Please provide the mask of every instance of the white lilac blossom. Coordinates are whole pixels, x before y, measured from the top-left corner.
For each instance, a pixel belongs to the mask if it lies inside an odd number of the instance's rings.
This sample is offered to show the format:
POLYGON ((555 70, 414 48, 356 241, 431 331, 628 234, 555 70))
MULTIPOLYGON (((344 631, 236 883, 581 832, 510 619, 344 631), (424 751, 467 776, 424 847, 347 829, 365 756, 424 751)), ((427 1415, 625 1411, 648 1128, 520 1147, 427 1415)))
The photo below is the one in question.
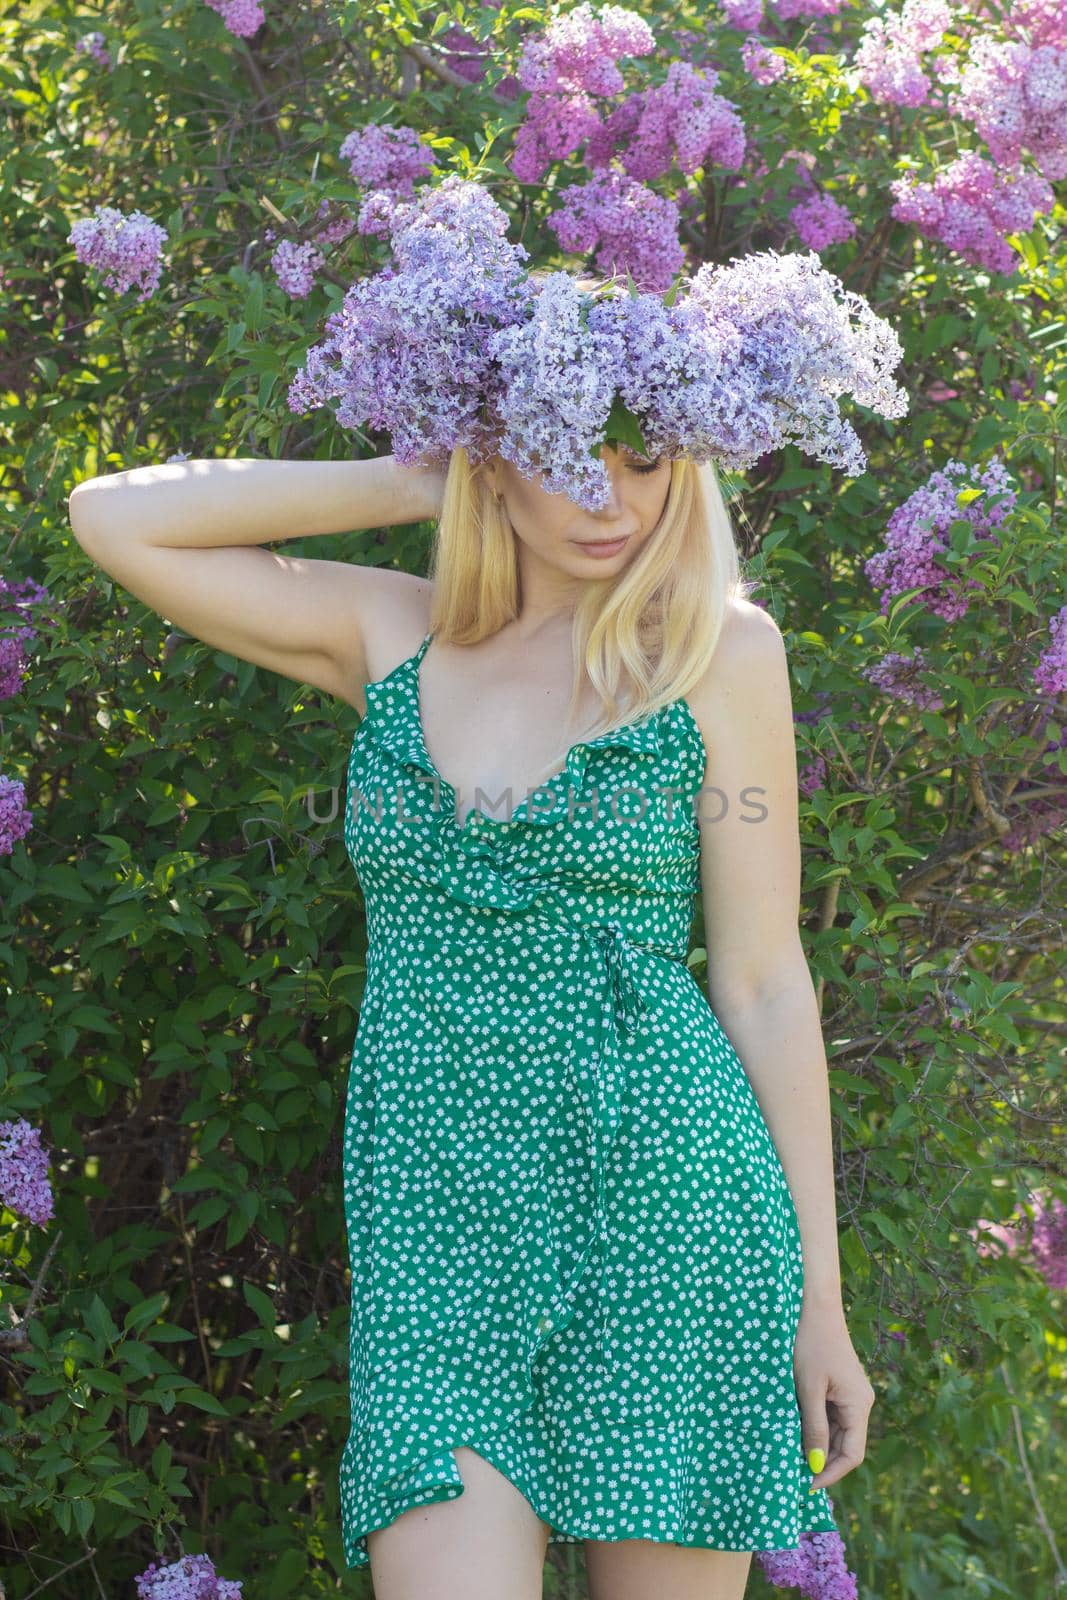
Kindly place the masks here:
POLYGON ((823 268, 816 254, 753 253, 726 266, 706 264, 663 296, 615 280, 587 293, 567 270, 532 279, 524 265, 529 253, 507 241, 507 215, 478 183, 453 176, 410 201, 391 201, 380 210, 394 260, 373 277, 354 283, 289 388, 288 403, 293 412, 337 402, 337 422, 344 427, 372 426, 389 432, 399 462, 443 464, 461 444, 476 464, 496 451, 528 477, 541 472, 548 492, 564 492, 587 510, 601 509, 609 494, 606 468, 594 452, 611 439, 635 440, 635 424, 649 455, 682 456, 739 470, 788 443, 855 476, 867 469, 860 441, 836 404, 842 395, 889 418, 906 415, 907 394, 889 377, 903 350, 890 325, 823 268))

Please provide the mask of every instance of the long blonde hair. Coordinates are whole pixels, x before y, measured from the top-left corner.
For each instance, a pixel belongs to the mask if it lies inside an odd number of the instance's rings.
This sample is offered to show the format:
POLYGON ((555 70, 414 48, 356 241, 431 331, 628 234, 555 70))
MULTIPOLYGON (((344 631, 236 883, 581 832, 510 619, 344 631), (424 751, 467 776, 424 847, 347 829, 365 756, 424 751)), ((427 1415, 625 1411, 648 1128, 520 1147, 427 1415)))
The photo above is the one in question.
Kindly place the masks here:
MULTIPOLYGON (((583 740, 637 720, 685 695, 701 678, 712 659, 730 600, 745 596, 753 585, 742 576, 733 531, 714 466, 682 458, 672 459, 669 493, 661 519, 632 562, 617 577, 590 581, 575 609, 572 637, 576 673, 566 720, 572 723, 579 703, 582 666, 602 702, 603 712, 591 727, 580 731, 583 740)), ((436 636, 458 644, 475 644, 520 615, 516 536, 503 504, 462 446, 452 452, 430 559, 430 575, 434 585, 429 626, 436 636)), ((572 741, 568 740, 544 771, 558 765, 572 741)))

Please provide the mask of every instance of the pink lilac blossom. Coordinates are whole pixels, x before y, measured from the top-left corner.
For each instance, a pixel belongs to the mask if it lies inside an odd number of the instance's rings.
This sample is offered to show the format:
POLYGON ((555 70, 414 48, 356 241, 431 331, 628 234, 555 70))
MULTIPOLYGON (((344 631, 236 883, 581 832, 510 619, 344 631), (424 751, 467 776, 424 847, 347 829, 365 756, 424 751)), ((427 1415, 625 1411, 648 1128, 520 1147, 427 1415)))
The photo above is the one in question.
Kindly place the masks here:
POLYGON ((1061 753, 1067 746, 1067 729, 1056 738, 1050 738, 1044 748, 1039 769, 1029 778, 1018 783, 1003 808, 1011 825, 1000 841, 1008 850, 1018 850, 1034 843, 1040 838, 1059 829, 1067 819, 1067 774, 1063 769, 1061 753))
POLYGON ((1031 1229, 1031 1251, 1035 1265, 1051 1289, 1067 1289, 1067 1205, 1056 1196, 1048 1204, 1038 1201, 1031 1229))
POLYGON ((516 72, 521 88, 533 93, 585 91, 589 95, 611 96, 623 90, 624 82, 617 63, 621 58, 648 55, 655 50, 655 37, 649 25, 637 13, 613 4, 601 8, 597 16, 590 5, 584 2, 562 16, 557 16, 543 33, 525 41, 516 72))
POLYGON ((209 1555, 182 1556, 178 1561, 167 1565, 154 1562, 134 1579, 137 1587, 137 1600, 241 1600, 242 1580, 229 1580, 219 1576, 209 1555))
POLYGON ((755 82, 761 85, 767 85, 781 79, 787 73, 787 63, 780 55, 763 44, 756 35, 752 34, 745 39, 741 47, 740 55, 744 69, 755 82))
POLYGON ((887 652, 876 662, 864 669, 862 675, 871 683, 890 697, 924 710, 939 710, 943 705, 943 700, 935 690, 923 683, 921 675, 931 672, 921 648, 916 647, 911 656, 897 652, 887 652))
POLYGON ((1018 37, 1032 46, 1051 45, 1067 48, 1067 9, 1062 0, 1014 0, 1006 7, 998 1, 993 7, 980 0, 973 0, 971 8, 973 14, 980 20, 986 17, 1013 37, 1018 37))
POLYGON ((599 128, 600 122, 594 103, 586 93, 577 91, 565 94, 532 94, 527 102, 524 121, 517 128, 514 150, 507 164, 519 183, 539 183, 552 162, 567 159, 599 128))
POLYGON ((312 227, 315 243, 319 246, 327 246, 343 242, 349 237, 356 227, 356 221, 343 213, 321 226, 317 226, 329 213, 331 202, 323 198, 317 211, 315 223, 312 227))
POLYGON ((1040 692, 1050 695, 1056 695, 1067 691, 1067 605, 1063 605, 1050 621, 1049 626, 1050 643, 1040 656, 1034 672, 1034 681, 1040 692))
POLYGON ((914 223, 925 237, 939 241, 971 264, 992 271, 1011 273, 1018 267, 1019 255, 1006 243, 1006 234, 1029 232, 1037 216, 1052 210, 1055 198, 1049 182, 1034 172, 1000 170, 971 149, 937 174, 932 183, 915 182, 911 174, 893 181, 889 187, 895 201, 890 213, 895 220, 914 223))
POLYGON ((238 37, 247 38, 256 33, 265 20, 265 14, 260 0, 206 0, 207 4, 220 15, 228 31, 238 37))
POLYGON ((837 411, 836 396, 844 395, 887 416, 905 415, 908 396, 888 375, 903 351, 890 326, 810 256, 753 254, 726 267, 704 264, 669 307, 654 294, 609 284, 602 293, 583 294, 571 274, 561 271, 536 282, 521 267, 529 253, 506 242, 507 216, 478 184, 455 177, 392 210, 393 265, 347 291, 343 308, 328 319, 326 341, 311 350, 288 395, 294 412, 338 398, 337 423, 388 429, 402 464, 426 456, 441 463, 461 443, 476 462, 496 449, 528 475, 542 471, 549 492, 564 492, 589 511, 604 505, 610 488, 604 463, 596 456, 616 397, 638 423, 650 455, 683 455, 741 470, 786 441, 857 476, 867 468, 858 437, 837 411))
POLYGON ((684 253, 678 239, 679 215, 677 204, 624 174, 612 171, 599 173, 585 185, 571 185, 558 192, 562 207, 547 218, 548 227, 555 233, 563 250, 582 255, 595 250, 595 266, 604 276, 631 274, 639 289, 651 291, 666 290, 684 263, 684 253))
POLYGON ((723 0, 722 8, 727 26, 740 31, 758 30, 763 16, 763 0, 723 0))
POLYGON ((913 107, 924 104, 928 99, 931 85, 920 60, 922 53, 937 48, 950 24, 952 12, 945 0, 906 0, 900 12, 895 15, 869 17, 865 22, 853 62, 860 79, 876 102, 913 107))
POLYGON ((121 293, 137 283, 141 286, 140 301, 147 301, 158 286, 162 269, 161 248, 168 235, 166 229, 154 223, 142 212, 135 210, 126 217, 119 209, 98 204, 93 216, 75 221, 68 236, 77 260, 102 272, 105 285, 121 293))
POLYGON ((801 241, 806 247, 819 251, 833 244, 846 241, 856 233, 856 226, 846 207, 829 194, 821 193, 804 200, 791 209, 789 216, 801 241))
POLYGON ((649 182, 670 172, 674 160, 682 172, 690 176, 700 167, 713 165, 732 170, 740 168, 746 151, 745 130, 734 104, 717 93, 720 74, 711 67, 701 74, 687 62, 671 62, 664 83, 636 93, 618 107, 589 135, 584 158, 592 168, 605 167, 617 152, 628 175, 649 182))
POLYGON ((1054 181, 1067 176, 1067 52, 1046 44, 1033 48, 1021 41, 1002 41, 980 34, 973 42, 949 108, 951 113, 969 123, 986 143, 996 165, 1008 168, 1019 163, 1024 147, 1045 177, 1054 181))
POLYGON ((110 67, 111 63, 110 56, 103 33, 99 31, 92 31, 79 38, 75 45, 76 52, 89 54, 100 66, 110 67))
POLYGON ((780 1588, 796 1588, 806 1600, 857 1600, 858 1592, 856 1577, 848 1570, 843 1542, 837 1532, 802 1532, 798 1547, 757 1552, 765 1578, 780 1588))
POLYGON ((15 1120, 0 1122, 0 1204, 35 1225, 45 1225, 54 1216, 54 1200, 48 1176, 48 1155, 42 1146, 39 1132, 23 1117, 15 1120))
POLYGON ((940 560, 949 548, 949 531, 954 521, 969 521, 975 540, 996 542, 996 532, 1017 500, 1005 467, 994 457, 983 471, 960 461, 950 460, 942 470, 936 471, 889 516, 884 549, 864 562, 864 573, 875 589, 881 591, 881 610, 884 615, 898 596, 917 588, 917 603, 945 621, 957 621, 967 613, 971 592, 982 589, 977 581, 950 569, 940 560), (960 489, 976 487, 1001 497, 992 505, 986 494, 981 494, 962 507, 957 498, 960 489))
POLYGON ((846 6, 847 0, 772 0, 772 10, 779 21, 787 21, 797 19, 810 19, 836 15, 846 6))
POLYGON ((339 149, 339 156, 347 162, 350 175, 363 189, 385 190, 396 196, 408 198, 413 194, 415 182, 427 176, 435 167, 434 153, 430 147, 424 144, 416 130, 410 126, 369 123, 346 136, 339 149))
POLYGON ((316 272, 324 263, 324 258, 313 242, 307 241, 300 243, 286 239, 277 245, 271 257, 271 265, 283 290, 293 299, 306 297, 314 286, 316 272))

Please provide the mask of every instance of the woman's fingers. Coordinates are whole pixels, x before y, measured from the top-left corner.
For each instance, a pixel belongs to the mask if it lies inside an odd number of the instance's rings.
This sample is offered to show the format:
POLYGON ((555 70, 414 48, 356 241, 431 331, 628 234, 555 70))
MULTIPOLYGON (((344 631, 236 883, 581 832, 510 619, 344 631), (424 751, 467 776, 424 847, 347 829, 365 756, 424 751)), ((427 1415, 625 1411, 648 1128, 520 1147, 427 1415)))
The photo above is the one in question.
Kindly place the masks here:
POLYGON ((834 1399, 827 1397, 826 1408, 829 1425, 829 1447, 826 1464, 821 1471, 812 1476, 811 1488, 825 1488, 837 1482, 862 1462, 865 1456, 869 1415, 876 1396, 868 1384, 869 1394, 862 1391, 834 1399))

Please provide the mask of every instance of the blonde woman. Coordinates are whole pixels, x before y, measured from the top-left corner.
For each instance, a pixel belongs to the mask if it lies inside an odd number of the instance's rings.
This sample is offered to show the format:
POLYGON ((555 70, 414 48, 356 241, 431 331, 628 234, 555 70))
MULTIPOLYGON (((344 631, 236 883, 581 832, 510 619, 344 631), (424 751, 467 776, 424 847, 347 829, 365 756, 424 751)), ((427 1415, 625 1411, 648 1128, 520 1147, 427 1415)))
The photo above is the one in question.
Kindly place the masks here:
POLYGON ((786 655, 777 625, 746 593, 714 467, 603 447, 610 498, 591 513, 494 455, 477 467, 457 448, 446 473, 384 459, 331 463, 192 460, 90 480, 70 497, 71 525, 88 555, 147 605, 201 640, 355 706, 362 718, 348 761, 344 839, 367 901, 368 975, 348 1084, 343 1173, 352 1273, 351 1428, 339 1472, 347 1564, 371 1567, 377 1600, 536 1600, 548 1541, 584 1544, 592 1600, 739 1600, 754 1551, 797 1545, 801 1532, 835 1529, 826 1491, 863 1459, 873 1391, 851 1344, 841 1300, 825 1059, 815 996, 798 933, 800 872, 795 751, 786 655), (437 521, 430 575, 283 556, 261 547, 275 540, 426 520, 437 521), (696 894, 702 890, 708 994, 686 962, 696 894))

